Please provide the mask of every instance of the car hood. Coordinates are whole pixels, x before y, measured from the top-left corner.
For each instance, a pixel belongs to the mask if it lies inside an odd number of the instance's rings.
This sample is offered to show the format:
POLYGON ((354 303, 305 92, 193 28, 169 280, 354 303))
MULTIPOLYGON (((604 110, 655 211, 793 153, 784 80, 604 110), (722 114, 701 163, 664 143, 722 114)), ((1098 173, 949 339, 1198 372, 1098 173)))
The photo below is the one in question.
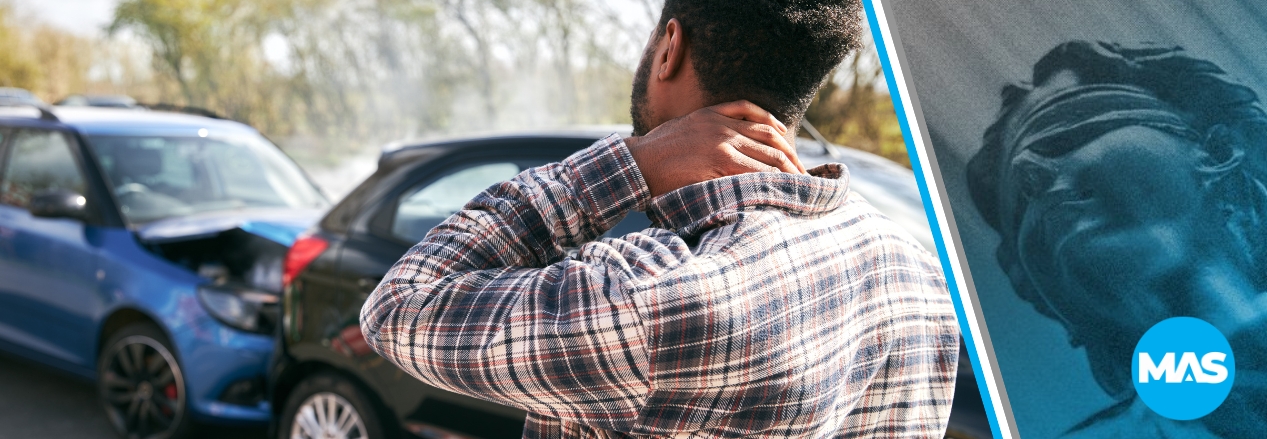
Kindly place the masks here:
POLYGON ((247 209, 240 210, 212 212, 164 219, 144 224, 135 228, 138 238, 145 242, 157 244, 210 237, 236 228, 288 247, 294 242, 298 235, 315 224, 322 214, 321 210, 309 209, 247 209))

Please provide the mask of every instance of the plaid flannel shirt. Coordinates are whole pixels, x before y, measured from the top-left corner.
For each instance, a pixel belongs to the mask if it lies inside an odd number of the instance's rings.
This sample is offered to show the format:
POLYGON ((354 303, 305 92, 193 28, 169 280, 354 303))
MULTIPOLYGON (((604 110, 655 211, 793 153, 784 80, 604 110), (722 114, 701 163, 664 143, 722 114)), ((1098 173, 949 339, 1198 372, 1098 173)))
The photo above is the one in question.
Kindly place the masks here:
POLYGON ((391 270, 365 304, 360 319, 367 341, 377 352, 423 382, 444 389, 528 410, 524 437, 941 437, 948 419, 957 362, 959 332, 939 264, 911 237, 849 188, 844 165, 823 165, 805 175, 758 173, 721 178, 686 187, 653 199, 620 136, 612 135, 560 162, 525 171, 513 179, 490 187, 414 246, 391 270), (646 210, 656 227, 617 238, 596 239, 632 210, 646 210), (567 256, 568 247, 580 247, 576 256, 567 256))

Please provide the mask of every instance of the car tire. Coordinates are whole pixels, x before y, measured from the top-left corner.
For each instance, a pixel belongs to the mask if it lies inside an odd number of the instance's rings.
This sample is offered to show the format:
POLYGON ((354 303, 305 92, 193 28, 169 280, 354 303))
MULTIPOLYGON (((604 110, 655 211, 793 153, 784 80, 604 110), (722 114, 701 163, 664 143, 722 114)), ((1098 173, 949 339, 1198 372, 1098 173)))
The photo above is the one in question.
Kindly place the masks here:
POLYGON ((343 439, 383 439, 395 436, 389 426, 383 423, 378 408, 357 384, 337 374, 329 372, 321 372, 306 378, 296 386, 289 396, 278 425, 278 439, 302 439, 331 437, 343 439), (321 433, 331 433, 324 437, 321 433))
POLYGON ((185 384, 181 367, 165 334, 156 325, 141 322, 129 325, 110 335, 97 360, 97 391, 110 423, 121 437, 131 439, 178 439, 186 437, 191 423, 187 408, 185 384))

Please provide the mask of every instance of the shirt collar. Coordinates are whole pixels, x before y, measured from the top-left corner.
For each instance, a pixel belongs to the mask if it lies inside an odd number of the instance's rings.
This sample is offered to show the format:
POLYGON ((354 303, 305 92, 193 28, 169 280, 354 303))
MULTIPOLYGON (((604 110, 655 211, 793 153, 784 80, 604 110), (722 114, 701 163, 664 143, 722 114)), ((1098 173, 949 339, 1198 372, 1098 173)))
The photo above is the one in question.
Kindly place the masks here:
POLYGON ((764 208, 781 209, 797 215, 811 216, 836 210, 847 200, 849 176, 848 171, 843 164, 833 163, 819 166, 808 171, 810 175, 768 172, 743 174, 715 179, 683 187, 655 198, 648 204, 647 213, 651 220, 660 227, 672 230, 683 236, 695 235, 709 229, 728 213, 764 208))

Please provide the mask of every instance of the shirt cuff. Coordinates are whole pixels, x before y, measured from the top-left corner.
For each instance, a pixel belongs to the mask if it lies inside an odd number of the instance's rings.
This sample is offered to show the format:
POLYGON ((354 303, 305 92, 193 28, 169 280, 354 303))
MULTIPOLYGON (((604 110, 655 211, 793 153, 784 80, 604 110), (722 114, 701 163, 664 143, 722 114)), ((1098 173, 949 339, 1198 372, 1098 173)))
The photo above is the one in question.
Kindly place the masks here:
POLYGON ((644 211, 651 200, 650 191, 624 141, 623 137, 618 134, 613 134, 596 142, 592 145, 570 156, 564 163, 573 173, 574 193, 578 194, 593 224, 607 231, 621 220, 632 210, 644 211))

